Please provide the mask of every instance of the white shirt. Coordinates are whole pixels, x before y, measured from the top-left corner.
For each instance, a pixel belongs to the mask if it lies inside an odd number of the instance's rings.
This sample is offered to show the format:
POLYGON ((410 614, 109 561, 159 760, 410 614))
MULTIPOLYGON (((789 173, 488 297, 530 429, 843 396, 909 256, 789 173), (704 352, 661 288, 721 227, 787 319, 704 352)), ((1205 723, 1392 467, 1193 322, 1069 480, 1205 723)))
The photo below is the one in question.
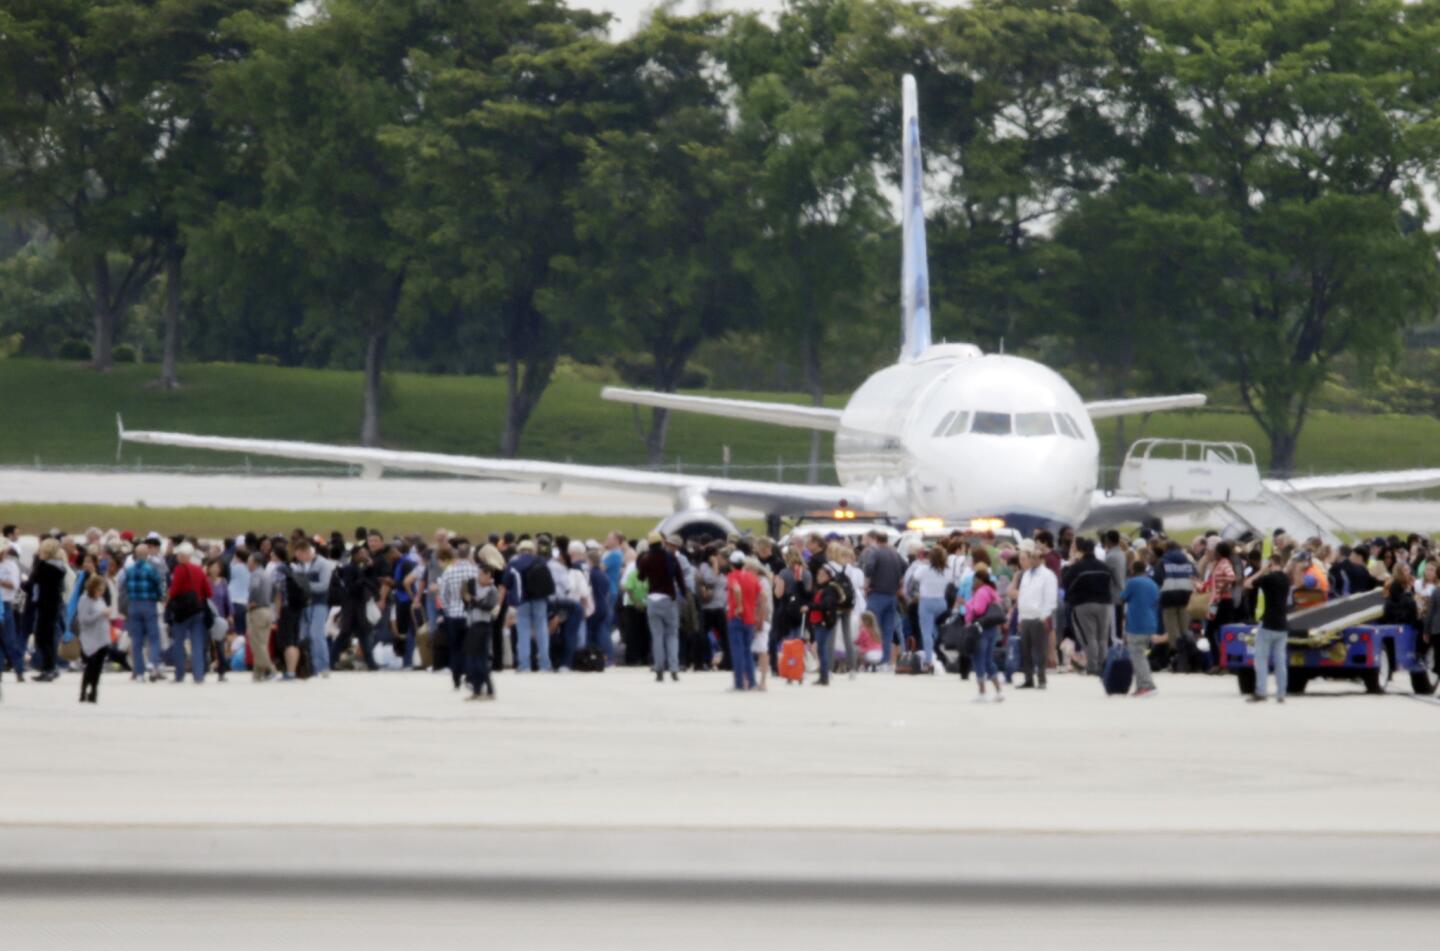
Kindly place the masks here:
POLYGON ((1020 620, 1044 620, 1052 617, 1056 609, 1058 601, 1058 583, 1054 573, 1042 564, 1023 571, 1020 576, 1020 584, 1017 604, 1020 620))
POLYGON ((935 569, 928 562, 916 562, 921 566, 915 570, 914 579, 918 589, 918 596, 923 599, 928 598, 944 598, 948 586, 953 579, 947 569, 935 569))
POLYGON ((0 581, 9 583, 10 587, 0 587, 0 600, 7 604, 13 603, 21 583, 21 575, 18 560, 4 555, 0 560, 0 581))

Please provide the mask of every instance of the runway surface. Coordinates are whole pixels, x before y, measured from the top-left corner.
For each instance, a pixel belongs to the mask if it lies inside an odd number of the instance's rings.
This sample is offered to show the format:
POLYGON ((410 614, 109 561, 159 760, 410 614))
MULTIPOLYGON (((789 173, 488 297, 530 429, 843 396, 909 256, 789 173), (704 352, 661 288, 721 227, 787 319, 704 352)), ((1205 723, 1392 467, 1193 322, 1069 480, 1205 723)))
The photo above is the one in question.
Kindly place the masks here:
POLYGON ((1048 691, 1011 692, 1003 705, 971 705, 972 686, 953 677, 867 675, 826 688, 773 686, 765 695, 728 694, 726 674, 692 674, 658 685, 643 671, 613 670, 601 675, 500 675, 497 704, 463 703, 442 674, 341 674, 308 683, 138 684, 107 674, 98 707, 77 705, 73 675, 51 685, 6 683, 0 719, 6 809, 0 817, 0 908, 19 947, 70 947, 101 934, 105 948, 192 946, 392 947, 405 940, 443 948, 485 940, 508 946, 792 946, 798 941, 839 946, 1091 946, 1263 947, 1305 938, 1308 947, 1431 947, 1440 902, 1439 705, 1403 694, 1371 698, 1344 684, 1281 705, 1244 705, 1230 678, 1160 676, 1155 700, 1106 699, 1093 679, 1058 675, 1048 691), (86 921, 63 912, 69 894, 85 895, 86 921))

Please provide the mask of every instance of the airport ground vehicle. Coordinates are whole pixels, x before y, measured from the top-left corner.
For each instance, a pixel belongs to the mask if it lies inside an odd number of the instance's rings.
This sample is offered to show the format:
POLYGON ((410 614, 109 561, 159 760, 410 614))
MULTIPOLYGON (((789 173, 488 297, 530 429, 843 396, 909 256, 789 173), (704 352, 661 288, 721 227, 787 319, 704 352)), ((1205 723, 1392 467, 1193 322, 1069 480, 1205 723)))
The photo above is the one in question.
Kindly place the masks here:
MULTIPOLYGON (((1329 602, 1291 615, 1287 644, 1288 694, 1302 694, 1310 682, 1317 679, 1360 680, 1369 694, 1385 693, 1397 671, 1408 673, 1413 692, 1426 696, 1435 692, 1440 683, 1435 670, 1435 649, 1423 645, 1417 631, 1408 625, 1376 624, 1383 611, 1383 593, 1376 591, 1329 602)), ((1236 624, 1223 627, 1220 634, 1225 668, 1236 674, 1241 693, 1253 693, 1256 685, 1253 648, 1255 624, 1236 624)))

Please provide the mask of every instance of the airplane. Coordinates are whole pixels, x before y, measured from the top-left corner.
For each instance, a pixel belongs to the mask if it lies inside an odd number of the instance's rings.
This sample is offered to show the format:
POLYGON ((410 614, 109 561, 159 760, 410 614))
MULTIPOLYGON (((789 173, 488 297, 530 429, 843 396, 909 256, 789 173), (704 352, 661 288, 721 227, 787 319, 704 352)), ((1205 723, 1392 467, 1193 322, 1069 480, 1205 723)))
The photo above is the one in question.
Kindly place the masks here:
MULTIPOLYGON (((659 525, 661 532, 724 537, 736 531, 726 511, 733 506, 760 511, 776 526, 780 516, 857 506, 902 518, 940 519, 952 524, 1002 524, 1027 534, 1038 528, 1084 527, 1214 506, 1204 489, 1179 499, 1100 491, 1096 419, 1203 406, 1203 393, 1085 402, 1064 378, 1041 363, 1015 355, 985 354, 976 345, 932 341, 917 87, 913 76, 902 79, 902 345, 896 362, 872 374, 840 409, 605 387, 601 397, 622 403, 834 433, 834 460, 840 485, 797 485, 611 467, 159 432, 119 430, 121 441, 359 465, 368 477, 395 470, 539 483, 552 492, 564 484, 671 494, 676 511, 659 525)), ((1252 480, 1257 488, 1282 501, 1382 491, 1407 491, 1440 484, 1440 470, 1411 470, 1279 482, 1252 480)), ((1225 451, 1207 450, 1209 460, 1225 451)), ((1289 514, 1307 518, 1293 505, 1289 514)))

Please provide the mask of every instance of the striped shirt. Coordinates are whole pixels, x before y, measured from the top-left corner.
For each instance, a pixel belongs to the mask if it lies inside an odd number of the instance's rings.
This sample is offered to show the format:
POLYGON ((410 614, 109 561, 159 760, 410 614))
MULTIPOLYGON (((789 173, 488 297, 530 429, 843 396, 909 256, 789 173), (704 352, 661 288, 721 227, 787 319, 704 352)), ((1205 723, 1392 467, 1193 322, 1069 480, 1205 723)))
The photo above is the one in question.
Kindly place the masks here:
POLYGON ((457 559, 446 568, 439 579, 439 600, 443 613, 448 618, 463 619, 467 616, 464 601, 465 586, 469 580, 478 580, 478 569, 475 563, 467 559, 457 559))

